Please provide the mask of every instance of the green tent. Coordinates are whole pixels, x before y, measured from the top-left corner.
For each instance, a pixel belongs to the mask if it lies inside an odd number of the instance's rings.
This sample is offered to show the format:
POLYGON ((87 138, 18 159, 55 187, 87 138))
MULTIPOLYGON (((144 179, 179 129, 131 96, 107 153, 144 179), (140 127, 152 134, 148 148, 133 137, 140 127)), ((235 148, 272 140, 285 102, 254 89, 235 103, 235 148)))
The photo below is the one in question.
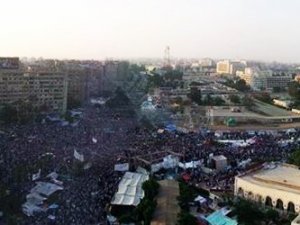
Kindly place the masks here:
POLYGON ((228 118, 224 120, 226 121, 224 121, 227 126, 230 127, 236 126, 237 123, 235 118, 231 117, 228 118))

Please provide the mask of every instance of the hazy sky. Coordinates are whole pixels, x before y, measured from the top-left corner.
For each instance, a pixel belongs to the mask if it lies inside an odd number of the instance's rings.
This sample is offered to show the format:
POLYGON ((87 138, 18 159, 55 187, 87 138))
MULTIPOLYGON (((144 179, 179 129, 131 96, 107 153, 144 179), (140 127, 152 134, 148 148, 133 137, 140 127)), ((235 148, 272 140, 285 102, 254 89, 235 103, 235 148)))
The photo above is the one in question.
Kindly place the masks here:
POLYGON ((0 38, 0 56, 21 56, 55 58, 102 59, 108 57, 163 57, 164 49, 168 44, 171 48, 171 57, 194 57, 237 58, 284 61, 289 62, 300 62, 300 0, 44 0, 0 0, 0 19, 1 23, 0 38))

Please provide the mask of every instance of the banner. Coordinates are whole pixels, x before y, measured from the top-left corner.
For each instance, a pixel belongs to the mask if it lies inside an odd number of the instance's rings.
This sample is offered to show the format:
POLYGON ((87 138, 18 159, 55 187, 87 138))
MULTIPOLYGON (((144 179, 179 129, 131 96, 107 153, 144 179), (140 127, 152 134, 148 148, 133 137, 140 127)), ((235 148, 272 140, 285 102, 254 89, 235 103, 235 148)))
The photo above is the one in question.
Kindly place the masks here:
POLYGON ((74 151, 74 155, 75 159, 76 159, 82 162, 84 161, 84 157, 83 154, 78 153, 75 149, 74 151))
POLYGON ((122 164, 115 164, 114 169, 116 171, 124 172, 129 170, 129 163, 124 163, 122 164))

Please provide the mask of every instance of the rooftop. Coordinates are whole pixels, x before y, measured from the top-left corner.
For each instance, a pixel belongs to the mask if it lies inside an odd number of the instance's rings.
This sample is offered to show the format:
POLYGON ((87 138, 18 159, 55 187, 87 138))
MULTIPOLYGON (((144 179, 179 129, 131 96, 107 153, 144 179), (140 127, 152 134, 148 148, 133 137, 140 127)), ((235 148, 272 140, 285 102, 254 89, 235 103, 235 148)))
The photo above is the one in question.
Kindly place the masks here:
POLYGON ((220 211, 216 211, 210 215, 206 218, 209 223, 213 225, 236 225, 238 224, 237 221, 234 220, 229 218, 229 217, 222 215, 224 214, 220 211))
POLYGON ((299 193, 300 195, 300 170, 295 166, 287 164, 276 164, 272 163, 270 164, 266 164, 262 169, 258 170, 255 171, 242 177, 242 179, 249 181, 253 183, 258 184, 262 186, 274 188, 279 190, 283 190, 291 192, 299 193))

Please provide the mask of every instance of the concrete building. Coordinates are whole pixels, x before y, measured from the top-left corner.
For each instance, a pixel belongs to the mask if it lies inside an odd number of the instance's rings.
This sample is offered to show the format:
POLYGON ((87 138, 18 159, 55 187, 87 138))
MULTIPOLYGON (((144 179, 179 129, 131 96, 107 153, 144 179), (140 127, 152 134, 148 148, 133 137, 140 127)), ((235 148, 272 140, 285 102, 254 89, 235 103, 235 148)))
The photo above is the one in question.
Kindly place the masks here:
POLYGON ((276 87, 283 89, 287 88, 288 84, 292 79, 291 75, 274 75, 271 70, 266 70, 262 71, 257 68, 251 68, 247 67, 244 71, 237 71, 236 74, 241 79, 245 80, 248 85, 254 90, 263 90, 268 89, 266 90, 271 90, 276 87))
POLYGON ((235 195, 252 201, 255 201, 264 205, 276 208, 281 210, 288 211, 294 213, 300 213, 300 172, 299 168, 293 165, 278 163, 271 163, 269 164, 265 164, 241 175, 235 177, 235 184, 234 191, 235 195))
POLYGON ((67 91, 68 85, 66 77, 64 74, 56 72, 24 72, 20 70, 12 70, 6 69, 4 70, 0 70, 0 104, 13 104, 19 101, 30 101, 33 105, 35 107, 51 112, 56 112, 63 113, 66 111, 67 101, 67 91))
POLYGON ((290 75, 271 75, 273 76, 266 77, 266 89, 271 90, 276 87, 283 89, 285 89, 289 86, 288 85, 292 80, 292 76, 290 75))
POLYGON ((221 61, 217 62, 217 71, 216 69, 217 74, 230 74, 230 61, 228 60, 223 60, 225 61, 221 61))
POLYGON ((217 64, 217 74, 225 74, 236 75, 237 70, 238 71, 242 71, 244 70, 246 66, 246 62, 244 61, 235 61, 225 60, 223 61, 219 61, 217 64))

